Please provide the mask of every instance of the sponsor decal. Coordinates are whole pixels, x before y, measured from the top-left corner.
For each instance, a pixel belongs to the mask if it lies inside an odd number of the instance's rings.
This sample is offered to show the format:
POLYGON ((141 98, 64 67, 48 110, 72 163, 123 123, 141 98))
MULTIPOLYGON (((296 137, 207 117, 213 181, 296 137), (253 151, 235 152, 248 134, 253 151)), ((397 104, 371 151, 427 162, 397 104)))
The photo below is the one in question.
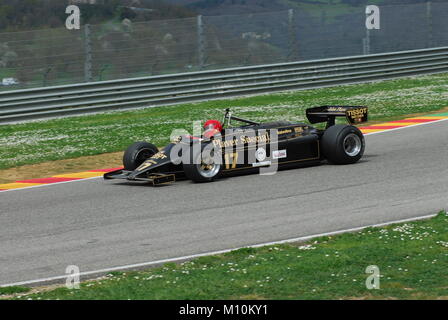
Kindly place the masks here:
POLYGON ((168 157, 165 153, 165 151, 162 151, 152 156, 151 159, 157 159, 155 160, 162 159, 167 159, 168 157))
POLYGON ((299 134, 303 133, 304 129, 303 127, 295 127, 294 129, 295 133, 298 133, 299 134))
POLYGON ((360 118, 364 116, 367 112, 368 109, 366 108, 358 108, 360 109, 347 110, 347 115, 350 117, 356 118, 360 118))
POLYGON ((273 151, 273 159, 278 159, 287 158, 287 150, 276 150, 278 151, 273 151))
POLYGON ((214 140, 213 141, 214 146, 223 148, 237 146, 243 144, 249 144, 264 143, 268 143, 270 142, 270 138, 268 133, 258 136, 240 136, 239 138, 235 137, 232 139, 223 141, 218 139, 214 140))
POLYGON ((255 154, 256 159, 260 162, 264 161, 266 158, 266 150, 264 148, 261 148, 257 149, 257 150, 255 154))
POLYGON ((347 117, 348 115, 349 119, 352 119, 352 122, 357 123, 363 122, 363 120, 367 114, 368 110, 367 108, 358 108, 360 109, 348 110, 347 113, 347 117))
POLYGON ((285 130, 280 130, 278 131, 278 135, 288 134, 292 133, 292 130, 290 129, 283 129, 285 130))
POLYGON ((153 165, 157 164, 157 162, 153 160, 149 160, 145 162, 138 168, 137 167, 137 171, 142 171, 152 166, 153 165))
POLYGON ((345 112, 346 110, 346 108, 342 107, 330 107, 326 110, 328 110, 328 112, 345 112))
POLYGON ((263 161, 265 162, 261 162, 253 163, 252 166, 255 167, 269 166, 271 165, 271 161, 263 161))

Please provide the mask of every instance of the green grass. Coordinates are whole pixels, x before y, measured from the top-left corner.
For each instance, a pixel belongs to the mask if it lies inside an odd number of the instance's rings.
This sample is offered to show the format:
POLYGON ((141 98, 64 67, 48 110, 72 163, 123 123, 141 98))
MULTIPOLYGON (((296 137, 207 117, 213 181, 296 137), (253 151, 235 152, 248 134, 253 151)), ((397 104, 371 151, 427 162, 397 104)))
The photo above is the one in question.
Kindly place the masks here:
POLYGON ((256 249, 247 248, 216 256, 204 257, 180 264, 171 263, 158 268, 137 272, 115 272, 99 280, 82 283, 80 290, 70 290, 62 287, 52 291, 15 296, 24 299, 284 299, 349 299, 354 298, 377 299, 425 299, 448 298, 448 278, 445 273, 448 262, 448 215, 442 211, 437 217, 428 220, 394 225, 383 228, 369 228, 357 233, 349 233, 332 237, 324 237, 300 244, 270 246, 256 249), (379 266, 380 273, 380 290, 368 290, 365 284, 367 277, 366 268, 371 265, 379 266))
POLYGON ((25 293, 30 291, 32 289, 25 287, 17 286, 13 286, 11 287, 0 287, 0 296, 4 295, 8 295, 20 293, 25 293))
POLYGON ((0 126, 0 169, 55 160, 120 151, 135 141, 148 140, 160 146, 168 143, 172 129, 179 128, 192 130, 192 121, 213 118, 222 119, 223 109, 229 107, 239 116, 259 121, 280 120, 304 121, 306 107, 333 104, 368 105, 371 120, 381 120, 396 119, 412 113, 433 112, 447 106, 446 95, 448 84, 448 74, 407 78, 398 80, 303 91, 297 91, 240 98, 164 107, 149 108, 137 111, 117 112, 59 119, 21 124, 0 126))

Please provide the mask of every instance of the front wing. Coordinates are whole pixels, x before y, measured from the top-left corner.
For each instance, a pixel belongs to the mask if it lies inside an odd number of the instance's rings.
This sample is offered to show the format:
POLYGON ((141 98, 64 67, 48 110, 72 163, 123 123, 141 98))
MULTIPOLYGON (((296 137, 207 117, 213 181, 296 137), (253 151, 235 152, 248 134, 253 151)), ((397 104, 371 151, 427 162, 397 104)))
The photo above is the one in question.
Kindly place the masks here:
POLYGON ((155 186, 158 185, 173 183, 177 180, 174 174, 169 174, 155 173, 149 174, 146 176, 135 176, 131 174, 135 171, 120 170, 104 174, 104 179, 123 179, 129 181, 143 181, 148 182, 155 186))

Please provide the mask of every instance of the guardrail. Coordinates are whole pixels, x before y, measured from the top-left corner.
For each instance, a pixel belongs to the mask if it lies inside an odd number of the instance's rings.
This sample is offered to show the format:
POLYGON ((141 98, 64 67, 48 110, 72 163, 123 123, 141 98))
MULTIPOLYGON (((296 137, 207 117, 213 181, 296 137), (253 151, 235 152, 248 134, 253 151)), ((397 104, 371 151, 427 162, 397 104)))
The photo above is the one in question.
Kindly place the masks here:
POLYGON ((50 87, 12 91, 0 93, 0 123, 7 123, 37 119, 115 110, 137 108, 193 102, 245 95, 292 90, 307 89, 388 79, 421 74, 448 72, 448 47, 435 48, 378 54, 257 66, 167 75, 50 87))

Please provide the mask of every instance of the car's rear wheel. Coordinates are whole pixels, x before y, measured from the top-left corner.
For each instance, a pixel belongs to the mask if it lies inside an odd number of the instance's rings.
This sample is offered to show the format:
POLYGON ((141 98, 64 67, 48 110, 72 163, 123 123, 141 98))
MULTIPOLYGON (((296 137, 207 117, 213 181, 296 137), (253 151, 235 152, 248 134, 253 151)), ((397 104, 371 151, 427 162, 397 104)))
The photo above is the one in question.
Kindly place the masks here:
POLYGON ((216 161, 215 157, 213 155, 213 151, 209 153, 205 152, 203 153, 200 149, 196 151, 193 147, 192 152, 190 159, 190 163, 183 163, 183 169, 187 178, 188 178, 195 182, 210 182, 219 177, 222 170, 222 164, 216 161))
POLYGON ((361 131, 356 126, 342 125, 336 125, 327 129, 324 134, 321 141, 322 152, 326 159, 335 164, 352 164, 358 162, 363 156, 365 149, 365 140, 361 131))
POLYGON ((133 171, 140 166, 143 162, 157 153, 158 153, 158 148, 154 145, 150 143, 146 142, 136 142, 127 148, 124 154, 123 159, 123 163, 125 170, 133 171))

